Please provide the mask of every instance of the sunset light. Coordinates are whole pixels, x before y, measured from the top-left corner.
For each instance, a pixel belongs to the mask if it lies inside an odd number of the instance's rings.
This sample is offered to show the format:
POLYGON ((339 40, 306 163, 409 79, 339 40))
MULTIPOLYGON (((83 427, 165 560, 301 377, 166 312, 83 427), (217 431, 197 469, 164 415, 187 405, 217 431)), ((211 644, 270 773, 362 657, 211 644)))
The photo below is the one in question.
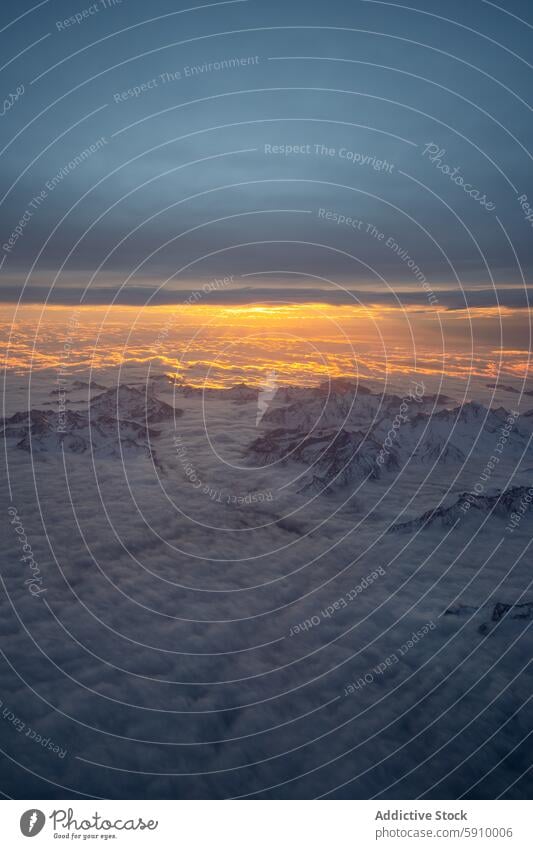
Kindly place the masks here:
POLYGON ((197 0, 3 0, 0 4, 0 342, 2 349, 0 623, 0 780, 3 846, 55 846, 71 842, 181 849, 440 849, 530 849, 533 782, 533 344, 533 235, 533 0, 197 0))

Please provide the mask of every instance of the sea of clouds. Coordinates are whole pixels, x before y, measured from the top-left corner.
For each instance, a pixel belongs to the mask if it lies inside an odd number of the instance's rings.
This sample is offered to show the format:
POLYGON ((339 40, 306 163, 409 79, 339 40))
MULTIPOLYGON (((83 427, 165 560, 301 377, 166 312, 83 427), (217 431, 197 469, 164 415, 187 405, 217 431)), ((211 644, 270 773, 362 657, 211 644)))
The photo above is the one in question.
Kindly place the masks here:
MULTIPOLYGON (((533 602, 530 562, 531 514, 527 511, 513 532, 506 531, 507 515, 496 509, 465 511, 458 524, 439 517, 407 532, 390 531, 392 524, 418 518, 432 507, 452 505, 477 482, 487 457, 474 452, 467 470, 405 467, 391 476, 322 494, 303 493, 294 481, 309 470, 291 461, 256 467, 246 452, 257 434, 257 399, 241 400, 222 394, 183 393, 161 382, 157 396, 184 412, 176 421, 159 424, 151 445, 157 456, 124 450, 106 457, 57 451, 25 451, 6 440, 7 485, 2 489, 3 541, 0 634, 0 736, 4 793, 17 798, 242 798, 372 798, 527 797, 531 712, 526 708, 532 685, 530 615, 493 618, 495 605, 533 602), (39 593, 29 592, 30 560, 23 561, 20 527, 40 574, 39 593), (186 462, 176 448, 176 436, 186 448, 186 462)), ((529 481, 532 462, 518 463, 512 450, 485 488, 488 494, 529 481)), ((50 384, 36 376, 30 406, 41 407, 50 394, 50 384)), ((73 410, 86 407, 87 391, 69 393, 73 410)), ((258 431, 268 431, 268 416, 258 431)))

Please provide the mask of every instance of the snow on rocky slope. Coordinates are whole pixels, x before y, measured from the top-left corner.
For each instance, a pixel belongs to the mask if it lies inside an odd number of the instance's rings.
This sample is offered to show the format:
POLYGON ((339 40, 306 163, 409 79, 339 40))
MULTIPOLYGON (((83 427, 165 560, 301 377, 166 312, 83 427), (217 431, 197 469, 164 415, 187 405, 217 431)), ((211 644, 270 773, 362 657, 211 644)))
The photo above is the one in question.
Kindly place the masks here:
POLYGON ((50 411, 31 409, 27 412, 19 412, 3 420, 0 425, 2 435, 20 449, 38 454, 62 451, 81 455, 92 450, 99 457, 141 454, 155 459, 152 443, 160 434, 160 430, 150 426, 171 423, 183 414, 182 409, 175 409, 151 394, 126 385, 120 385, 103 392, 92 399, 84 412, 61 409, 50 411))

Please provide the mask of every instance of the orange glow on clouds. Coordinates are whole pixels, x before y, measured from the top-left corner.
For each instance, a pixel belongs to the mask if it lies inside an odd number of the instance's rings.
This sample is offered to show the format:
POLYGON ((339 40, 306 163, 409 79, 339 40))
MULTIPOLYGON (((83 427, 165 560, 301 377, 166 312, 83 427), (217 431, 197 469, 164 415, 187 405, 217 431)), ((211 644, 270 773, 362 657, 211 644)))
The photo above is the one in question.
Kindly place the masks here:
POLYGON ((15 305, 4 305, 0 310, 0 326, 6 349, 8 368, 24 374, 30 370, 55 369, 62 364, 73 371, 97 370, 139 365, 176 375, 180 380, 195 385, 225 386, 240 382, 260 384, 267 370, 276 370, 279 383, 312 384, 329 377, 370 377, 381 380, 391 373, 466 376, 475 375, 495 376, 500 370, 522 378, 528 369, 529 347, 517 345, 517 332, 525 337, 528 311, 490 308, 447 311, 440 308, 417 307, 406 309, 378 306, 333 306, 321 303, 300 305, 254 305, 223 307, 198 304, 158 307, 77 307, 29 305, 16 310, 15 305))

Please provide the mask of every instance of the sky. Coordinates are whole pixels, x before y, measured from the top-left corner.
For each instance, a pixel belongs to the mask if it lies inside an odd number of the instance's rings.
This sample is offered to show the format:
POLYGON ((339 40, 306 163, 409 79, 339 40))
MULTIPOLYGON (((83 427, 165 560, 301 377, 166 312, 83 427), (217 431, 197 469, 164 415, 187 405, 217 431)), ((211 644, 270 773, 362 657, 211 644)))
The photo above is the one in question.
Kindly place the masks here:
POLYGON ((353 290, 358 303, 428 305, 429 292, 438 292, 442 307, 527 307, 533 257, 530 221, 524 203, 533 202, 529 69, 531 26, 519 19, 527 16, 528 3, 515 0, 501 9, 494 3, 427 2, 416 7, 386 2, 259 2, 253 0, 195 5, 131 0, 2 4, 3 90, 14 95, 1 118, 2 146, 0 151, 2 300, 17 301, 25 285, 23 300, 59 303, 174 303, 211 281, 230 276, 232 285, 212 288, 205 302, 225 304, 262 301, 281 288, 285 301, 351 302, 353 290))
POLYGON ((7 350, 3 389, 4 543, 0 581, 0 769, 3 793, 17 798, 370 798, 531 798, 530 666, 533 384, 530 380, 533 194, 530 0, 329 0, 151 0, 2 0, 0 10, 0 337, 7 350), (57 746, 57 753, 35 742, 36 733, 57 746))

